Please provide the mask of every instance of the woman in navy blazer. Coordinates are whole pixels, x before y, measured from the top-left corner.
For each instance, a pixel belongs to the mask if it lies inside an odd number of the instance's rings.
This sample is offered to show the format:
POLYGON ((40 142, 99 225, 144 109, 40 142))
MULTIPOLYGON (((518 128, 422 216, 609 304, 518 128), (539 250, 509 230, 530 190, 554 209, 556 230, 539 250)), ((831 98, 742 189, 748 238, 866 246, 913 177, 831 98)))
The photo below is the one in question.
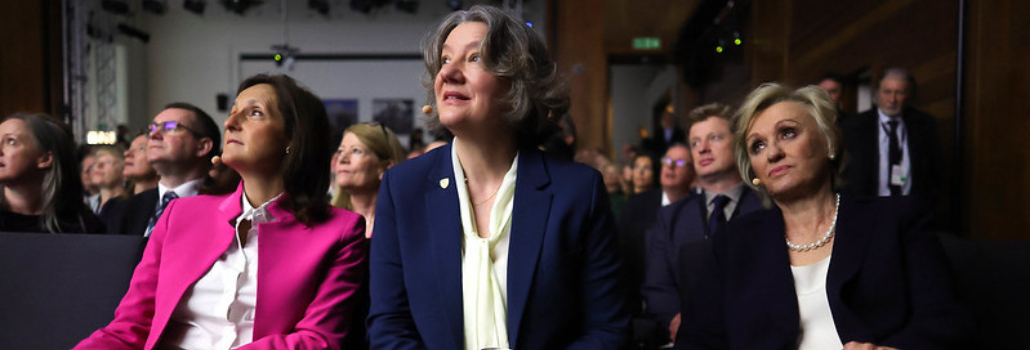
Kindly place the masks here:
POLYGON ((568 95, 561 85, 541 41, 531 29, 495 7, 474 6, 470 10, 451 13, 427 39, 424 55, 428 72, 426 87, 438 110, 430 115, 429 124, 438 130, 444 127, 455 136, 452 143, 387 170, 380 189, 370 260, 371 311, 368 321, 372 349, 619 349, 627 342, 629 321, 624 291, 618 282, 619 263, 609 203, 601 175, 584 165, 559 160, 535 149, 549 115, 561 115, 568 103, 568 95))
POLYGON ((796 91, 774 84, 765 84, 752 92, 737 113, 736 158, 743 177, 776 205, 772 209, 756 212, 728 224, 713 243, 714 255, 686 306, 676 349, 947 349, 959 347, 968 330, 965 315, 954 294, 940 243, 927 228, 927 214, 916 211, 909 198, 842 198, 839 194, 842 159, 841 138, 834 109, 825 92, 813 85, 796 91))

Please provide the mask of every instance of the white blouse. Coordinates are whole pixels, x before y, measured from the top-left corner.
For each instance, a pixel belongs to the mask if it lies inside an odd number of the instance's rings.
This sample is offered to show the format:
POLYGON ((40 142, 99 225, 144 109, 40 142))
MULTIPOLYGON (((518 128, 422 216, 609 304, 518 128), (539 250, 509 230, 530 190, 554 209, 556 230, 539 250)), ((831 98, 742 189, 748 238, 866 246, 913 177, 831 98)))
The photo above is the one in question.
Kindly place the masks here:
POLYGON ((826 290, 826 282, 831 256, 813 264, 802 266, 791 266, 799 308, 800 324, 801 333, 799 343, 799 350, 811 350, 842 349, 843 345, 837 332, 828 300, 826 290))
POLYGON ((511 224, 518 159, 517 155, 492 199, 493 205, 489 218, 490 237, 484 238, 478 235, 473 205, 469 197, 464 172, 456 153, 456 147, 452 147, 452 163, 462 225, 462 279, 465 350, 477 350, 491 348, 505 349, 509 348, 507 328, 506 277, 511 224))
POLYGON ((232 349, 252 342, 257 290, 259 224, 277 221, 266 209, 278 196, 256 208, 252 206, 244 193, 241 197, 243 212, 236 220, 236 233, 233 243, 201 278, 185 292, 173 313, 158 348, 182 350, 207 349, 232 349), (251 219, 251 227, 246 233, 246 244, 241 244, 239 238, 240 222, 251 219))

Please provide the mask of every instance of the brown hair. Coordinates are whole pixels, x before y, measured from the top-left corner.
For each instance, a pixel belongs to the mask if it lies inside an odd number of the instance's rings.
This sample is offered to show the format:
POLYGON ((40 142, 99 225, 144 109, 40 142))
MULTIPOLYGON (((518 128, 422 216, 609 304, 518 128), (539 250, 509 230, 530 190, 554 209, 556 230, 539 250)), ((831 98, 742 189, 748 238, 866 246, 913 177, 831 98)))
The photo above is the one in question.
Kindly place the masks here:
POLYGON ((260 74, 248 78, 240 84, 237 94, 250 87, 261 84, 270 85, 275 92, 278 112, 283 116, 285 123, 285 133, 289 141, 289 150, 283 161, 283 183, 288 204, 287 209, 292 211, 297 220, 308 226, 328 219, 327 191, 330 180, 330 162, 332 150, 329 132, 330 128, 326 110, 320 98, 307 89, 301 86, 292 78, 286 75, 272 75, 260 74))

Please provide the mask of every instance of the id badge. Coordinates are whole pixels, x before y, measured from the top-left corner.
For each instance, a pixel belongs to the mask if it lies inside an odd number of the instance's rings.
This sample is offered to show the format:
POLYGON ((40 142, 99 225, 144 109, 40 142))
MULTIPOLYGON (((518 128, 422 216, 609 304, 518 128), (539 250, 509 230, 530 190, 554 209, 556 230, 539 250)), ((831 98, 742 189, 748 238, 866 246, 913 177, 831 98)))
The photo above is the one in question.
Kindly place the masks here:
POLYGON ((907 171, 900 165, 893 165, 891 168, 890 184, 894 186, 904 186, 907 181, 907 171))

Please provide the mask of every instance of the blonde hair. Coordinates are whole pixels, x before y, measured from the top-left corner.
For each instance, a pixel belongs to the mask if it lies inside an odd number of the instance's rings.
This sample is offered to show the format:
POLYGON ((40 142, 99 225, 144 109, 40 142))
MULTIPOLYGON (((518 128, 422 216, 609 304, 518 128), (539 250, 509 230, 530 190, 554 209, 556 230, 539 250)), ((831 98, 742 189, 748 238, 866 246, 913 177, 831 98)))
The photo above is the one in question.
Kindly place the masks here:
MULTIPOLYGON (((362 144, 366 147, 377 157, 380 162, 389 161, 393 163, 390 166, 396 165, 406 159, 406 153, 395 133, 386 126, 379 124, 362 123, 350 126, 344 131, 344 135, 349 133, 355 135, 362 144)), ((351 210, 353 209, 350 199, 350 194, 342 189, 336 188, 333 195, 332 205, 336 207, 351 210)))
POLYGON ((797 90, 793 90, 777 83, 765 83, 760 86, 750 93, 735 114, 736 121, 735 144, 735 159, 742 178, 745 184, 768 198, 768 193, 761 187, 756 186, 752 182, 755 176, 748 154, 748 149, 746 145, 746 137, 754 118, 768 108, 780 102, 793 102, 803 105, 816 122, 820 133, 825 137, 829 149, 831 173, 831 185, 834 191, 839 191, 844 187, 843 174, 845 162, 843 148, 842 134, 837 122, 837 111, 826 92, 817 86, 810 85, 797 90))

